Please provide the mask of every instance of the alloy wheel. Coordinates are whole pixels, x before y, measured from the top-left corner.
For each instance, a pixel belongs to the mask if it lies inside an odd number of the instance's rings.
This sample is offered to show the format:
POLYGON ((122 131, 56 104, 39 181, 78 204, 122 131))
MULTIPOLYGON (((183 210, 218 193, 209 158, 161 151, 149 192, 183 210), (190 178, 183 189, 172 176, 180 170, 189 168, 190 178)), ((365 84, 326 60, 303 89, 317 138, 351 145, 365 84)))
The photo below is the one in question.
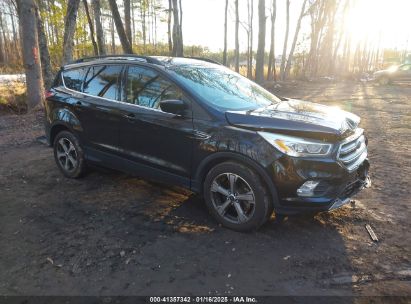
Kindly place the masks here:
POLYGON ((247 222, 253 216, 255 209, 255 196, 253 191, 249 184, 239 175, 232 173, 223 173, 214 178, 210 188, 211 200, 214 208, 220 216, 233 223, 240 224, 247 222))
POLYGON ((77 168, 78 164, 78 159, 77 152, 74 145, 73 144, 69 139, 62 137, 64 138, 60 138, 57 144, 57 158, 61 166, 65 171, 70 172, 74 171, 77 168))

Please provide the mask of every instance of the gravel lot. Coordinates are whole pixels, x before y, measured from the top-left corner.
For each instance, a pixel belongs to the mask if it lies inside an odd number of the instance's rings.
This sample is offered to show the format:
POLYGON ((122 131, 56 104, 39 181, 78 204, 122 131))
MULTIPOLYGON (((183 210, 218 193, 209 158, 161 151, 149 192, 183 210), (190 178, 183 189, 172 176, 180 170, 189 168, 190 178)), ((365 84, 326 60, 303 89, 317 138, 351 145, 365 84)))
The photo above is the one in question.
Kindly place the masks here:
POLYGON ((35 140, 43 134, 41 113, 21 115, 0 114, 0 295, 270 295, 398 295, 411 296, 411 201, 410 197, 411 177, 411 86, 400 84, 384 87, 370 84, 342 83, 290 83, 273 88, 278 94, 338 106, 360 115, 369 138, 369 149, 373 186, 356 196, 356 203, 331 212, 310 216, 289 217, 280 224, 273 219, 258 232, 249 234, 236 233, 218 226, 208 213, 200 198, 183 189, 143 180, 116 172, 101 169, 94 170, 81 180, 70 180, 63 177, 55 165, 51 149, 35 140), (379 239, 378 243, 372 242, 365 228, 366 223, 372 226, 379 239))

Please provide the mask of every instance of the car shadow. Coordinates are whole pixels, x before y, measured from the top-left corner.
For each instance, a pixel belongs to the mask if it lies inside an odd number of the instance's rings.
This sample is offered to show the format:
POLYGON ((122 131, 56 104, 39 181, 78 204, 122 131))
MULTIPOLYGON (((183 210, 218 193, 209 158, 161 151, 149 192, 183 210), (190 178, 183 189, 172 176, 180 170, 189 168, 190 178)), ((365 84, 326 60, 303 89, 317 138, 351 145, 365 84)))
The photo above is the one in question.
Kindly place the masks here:
MULTIPOLYGON (((342 295, 353 295, 352 278, 355 273, 341 233, 333 222, 337 215, 323 214, 312 217, 289 217, 281 222, 273 218, 257 232, 247 233, 238 233, 220 226, 210 216, 201 197, 181 188, 150 182, 115 172, 103 170, 93 172, 81 180, 60 179, 57 169, 33 185, 31 201, 35 208, 24 209, 17 215, 22 222, 19 232, 20 238, 8 237, 9 246, 5 249, 10 258, 7 273, 14 273, 2 288, 2 294, 59 295, 249 295, 257 296, 270 295, 342 295)), ((23 198, 15 204, 26 205, 23 198)))

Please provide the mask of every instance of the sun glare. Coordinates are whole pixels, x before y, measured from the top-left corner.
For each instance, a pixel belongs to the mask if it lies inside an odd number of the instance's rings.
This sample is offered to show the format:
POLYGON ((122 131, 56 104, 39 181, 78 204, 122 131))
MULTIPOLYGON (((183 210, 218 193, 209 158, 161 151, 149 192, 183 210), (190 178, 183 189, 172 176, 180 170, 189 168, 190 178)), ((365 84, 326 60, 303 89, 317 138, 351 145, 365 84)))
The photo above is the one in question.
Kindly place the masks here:
POLYGON ((411 8, 411 1, 405 0, 358 0, 352 2, 344 27, 351 40, 352 48, 362 43, 368 44, 372 47, 377 47, 381 46, 388 47, 402 47, 397 43, 407 43, 410 35, 407 23, 409 12, 411 8))

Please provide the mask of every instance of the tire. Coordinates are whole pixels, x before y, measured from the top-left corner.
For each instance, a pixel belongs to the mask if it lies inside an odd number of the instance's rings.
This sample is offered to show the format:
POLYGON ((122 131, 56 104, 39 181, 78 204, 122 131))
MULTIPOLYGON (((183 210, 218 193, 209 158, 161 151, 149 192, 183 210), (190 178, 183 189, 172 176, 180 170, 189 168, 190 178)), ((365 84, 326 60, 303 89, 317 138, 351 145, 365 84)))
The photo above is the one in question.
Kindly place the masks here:
POLYGON ((68 131, 63 131, 58 133, 53 143, 54 155, 55 160, 58 167, 63 174, 65 176, 69 178, 77 178, 82 177, 86 170, 86 164, 84 156, 84 152, 79 143, 79 141, 75 135, 68 131))
POLYGON ((391 81, 390 80, 387 76, 382 76, 379 80, 379 84, 382 85, 386 85, 390 84, 391 81))
POLYGON ((207 206, 210 212, 216 220, 224 226, 233 230, 243 232, 256 230, 264 224, 271 216, 273 209, 268 192, 257 173, 242 164, 233 162, 224 162, 213 167, 208 173, 204 182, 204 198, 207 206))

